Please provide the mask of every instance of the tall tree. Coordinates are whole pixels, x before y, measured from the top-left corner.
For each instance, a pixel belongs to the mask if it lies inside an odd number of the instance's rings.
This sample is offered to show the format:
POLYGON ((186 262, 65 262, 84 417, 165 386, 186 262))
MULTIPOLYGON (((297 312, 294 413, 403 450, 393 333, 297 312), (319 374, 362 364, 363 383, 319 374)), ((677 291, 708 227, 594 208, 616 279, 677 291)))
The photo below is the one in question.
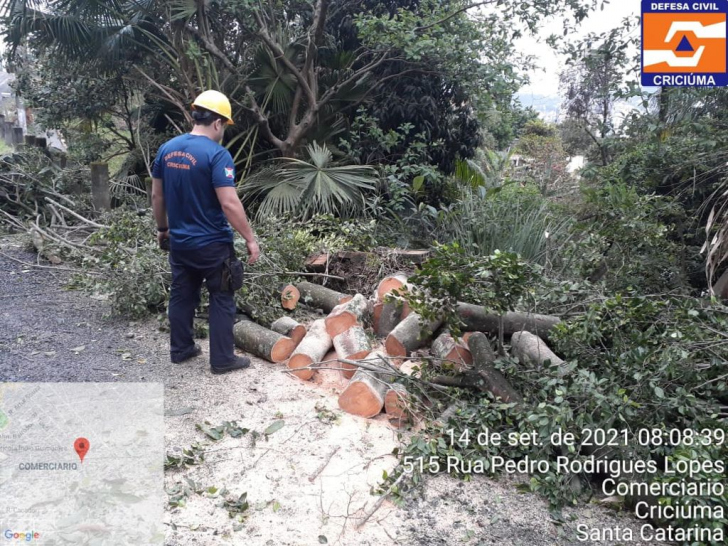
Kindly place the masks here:
MULTIPOLYGON (((430 71, 431 88, 447 87, 431 105, 444 111, 467 104, 476 111, 497 96, 507 96, 513 67, 508 56, 514 35, 512 24, 517 20, 534 30, 542 17, 568 11, 576 22, 584 18, 598 0, 536 0, 527 4, 498 1, 465 2, 461 0, 407 0, 386 2, 338 0, 292 0, 272 3, 224 2, 217 0, 4 0, 5 36, 12 47, 32 36, 32 47, 86 64, 89 70, 103 71, 123 60, 130 68, 123 76, 149 85, 184 117, 191 100, 201 89, 216 87, 234 99, 239 134, 232 136, 252 150, 260 150, 259 137, 284 157, 291 157, 313 136, 335 129, 363 102, 407 96, 408 91, 386 88, 387 84, 430 71), (355 29, 358 46, 344 41, 336 32, 345 21, 355 29), (481 5, 490 11, 478 14, 481 5), (348 16, 335 23, 342 12, 348 16)), ((449 126, 462 126, 458 134, 473 129, 466 117, 454 117, 449 126)))

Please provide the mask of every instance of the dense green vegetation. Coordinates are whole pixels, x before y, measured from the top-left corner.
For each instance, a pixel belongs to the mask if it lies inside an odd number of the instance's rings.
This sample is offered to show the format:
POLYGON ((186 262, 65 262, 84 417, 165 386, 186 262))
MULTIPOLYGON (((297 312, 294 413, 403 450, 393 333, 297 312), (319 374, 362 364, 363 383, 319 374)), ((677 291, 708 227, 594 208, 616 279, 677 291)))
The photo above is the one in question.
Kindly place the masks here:
MULTIPOLYGON (((113 192, 119 207, 98 221, 106 225, 82 243, 48 242, 59 255, 99 274, 78 281, 111 296, 116 312, 134 316, 163 312, 169 284, 165 257, 155 246, 141 184, 158 143, 186 126, 188 106, 198 91, 213 86, 232 97, 236 124, 225 137, 242 174, 239 191, 254 220, 265 258, 247 270, 251 275, 239 297, 239 305, 261 322, 269 322, 278 284, 296 280, 307 256, 319 250, 375 250, 379 247, 433 248, 433 255, 412 278, 424 290, 409 303, 424 315, 440 315, 458 333, 457 301, 470 301, 499 314, 515 310, 557 315, 563 319, 549 342, 566 365, 542 366, 502 355, 495 364, 523 395, 524 404, 507 404, 468 390, 427 391, 433 418, 456 399, 465 403, 447 424, 429 426, 410 439, 405 455, 483 461, 494 455, 518 459, 552 459, 559 451, 551 445, 517 448, 451 444, 446 430, 538 431, 543 438, 560 429, 581 436, 584 428, 629 430, 630 450, 616 448, 612 458, 654 460, 689 458, 717 461, 728 459, 727 447, 636 441, 639 429, 727 430, 728 307, 710 290, 723 271, 728 237, 725 181, 728 170, 728 90, 668 88, 648 93, 636 86, 636 60, 629 57, 635 34, 629 24, 578 43, 556 42, 573 60, 562 73, 566 119, 557 126, 545 123, 513 100, 527 62, 514 50, 514 22, 533 30, 545 15, 564 13, 566 30, 583 19, 598 2, 574 0, 538 0, 528 3, 496 2, 484 13, 457 0, 425 0, 281 2, 124 2, 6 0, 4 24, 9 63, 18 75, 17 90, 36 110, 38 124, 63 131, 71 145, 69 169, 61 169, 33 150, 3 156, 0 180, 27 180, 21 198, 1 204, 9 228, 51 225, 52 210, 30 206, 47 188, 63 194, 84 183, 88 162, 122 154, 113 192), (566 171, 567 158, 579 153, 588 159, 579 176, 566 171), (621 120, 616 107, 628 102, 634 107, 621 120)), ((528 488, 543 493, 555 506, 589 498, 597 491, 593 475, 561 475, 552 468, 532 475, 528 488)), ((726 494, 698 501, 728 509, 726 494)), ((367 272, 373 281, 387 267, 384 259, 367 272)), ((426 365, 419 372, 423 380, 443 373, 426 365)), ((79 196, 77 213, 88 214, 88 202, 79 196)), ((704 525, 727 527, 725 517, 704 525)))

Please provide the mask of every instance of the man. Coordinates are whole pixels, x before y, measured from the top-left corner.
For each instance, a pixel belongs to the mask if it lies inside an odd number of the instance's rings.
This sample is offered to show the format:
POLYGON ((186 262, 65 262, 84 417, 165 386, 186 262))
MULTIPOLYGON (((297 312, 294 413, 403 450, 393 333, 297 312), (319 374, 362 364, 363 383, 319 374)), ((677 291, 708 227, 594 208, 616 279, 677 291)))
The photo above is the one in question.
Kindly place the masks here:
POLYGON ((200 301, 200 288, 204 278, 210 295, 210 363, 212 373, 224 373, 249 367, 250 359, 234 355, 233 324, 236 309, 233 290, 223 287, 224 262, 234 254, 232 227, 246 240, 250 265, 257 260, 260 251, 236 191, 234 162, 228 150, 220 145, 226 125, 233 125, 230 101, 221 93, 209 90, 199 95, 192 106, 193 128, 191 132, 171 139, 160 147, 153 166, 152 205, 158 228, 158 240, 161 248, 169 242, 172 283, 168 313, 170 322, 170 350, 172 362, 179 363, 199 355, 203 352, 193 339, 193 325, 194 313, 200 301))

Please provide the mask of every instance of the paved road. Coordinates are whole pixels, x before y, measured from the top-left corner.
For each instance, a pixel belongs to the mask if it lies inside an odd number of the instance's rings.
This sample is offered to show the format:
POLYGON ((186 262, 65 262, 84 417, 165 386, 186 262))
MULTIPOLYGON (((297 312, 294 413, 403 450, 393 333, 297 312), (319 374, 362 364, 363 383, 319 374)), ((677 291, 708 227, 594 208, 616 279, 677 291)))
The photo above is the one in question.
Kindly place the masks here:
POLYGON ((167 335, 156 331, 150 323, 136 324, 125 320, 109 318, 109 302, 96 300, 81 291, 65 289, 73 273, 28 267, 16 262, 36 263, 36 253, 25 250, 17 238, 5 237, 0 239, 0 341, 0 381, 163 381, 171 375, 165 349, 167 335))

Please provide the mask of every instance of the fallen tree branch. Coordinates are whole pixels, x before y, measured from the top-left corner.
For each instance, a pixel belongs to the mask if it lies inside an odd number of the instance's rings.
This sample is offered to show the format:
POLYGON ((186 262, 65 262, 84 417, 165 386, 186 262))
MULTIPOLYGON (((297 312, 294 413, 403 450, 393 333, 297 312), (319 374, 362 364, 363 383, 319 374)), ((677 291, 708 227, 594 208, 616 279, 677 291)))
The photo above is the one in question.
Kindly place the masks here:
POLYGON ((329 463, 333 457, 339 449, 339 446, 336 446, 328 456, 324 462, 318 467, 314 473, 308 477, 309 482, 313 482, 321 473, 329 463))
POLYGON ((88 219, 77 213, 65 206, 60 204, 49 197, 45 196, 45 200, 54 205, 67 212, 76 218, 92 226, 97 228, 102 229, 108 228, 108 226, 100 224, 88 219))
POLYGON ((100 275, 101 273, 70 268, 54 266, 45 266, 34 264, 29 263, 15 258, 7 254, 0 251, 0 255, 1 255, 24 266, 29 267, 43 269, 47 269, 57 271, 65 271, 84 274, 100 275))
POLYGON ((27 230, 26 226, 21 223, 18 219, 12 216, 12 215, 1 209, 0 208, 0 213, 4 214, 15 227, 17 227, 22 230, 27 230))
POLYGON ((284 272, 264 273, 245 273, 246 276, 256 277, 277 276, 296 276, 319 277, 323 277, 330 278, 342 281, 348 280, 339 276, 331 275, 320 273, 294 272, 290 272, 282 271, 284 272))
POLYGON ((361 528, 380 507, 386 499, 399 484, 408 474, 403 472, 379 499, 375 503, 370 510, 367 511, 362 519, 356 526, 357 530, 361 528))

